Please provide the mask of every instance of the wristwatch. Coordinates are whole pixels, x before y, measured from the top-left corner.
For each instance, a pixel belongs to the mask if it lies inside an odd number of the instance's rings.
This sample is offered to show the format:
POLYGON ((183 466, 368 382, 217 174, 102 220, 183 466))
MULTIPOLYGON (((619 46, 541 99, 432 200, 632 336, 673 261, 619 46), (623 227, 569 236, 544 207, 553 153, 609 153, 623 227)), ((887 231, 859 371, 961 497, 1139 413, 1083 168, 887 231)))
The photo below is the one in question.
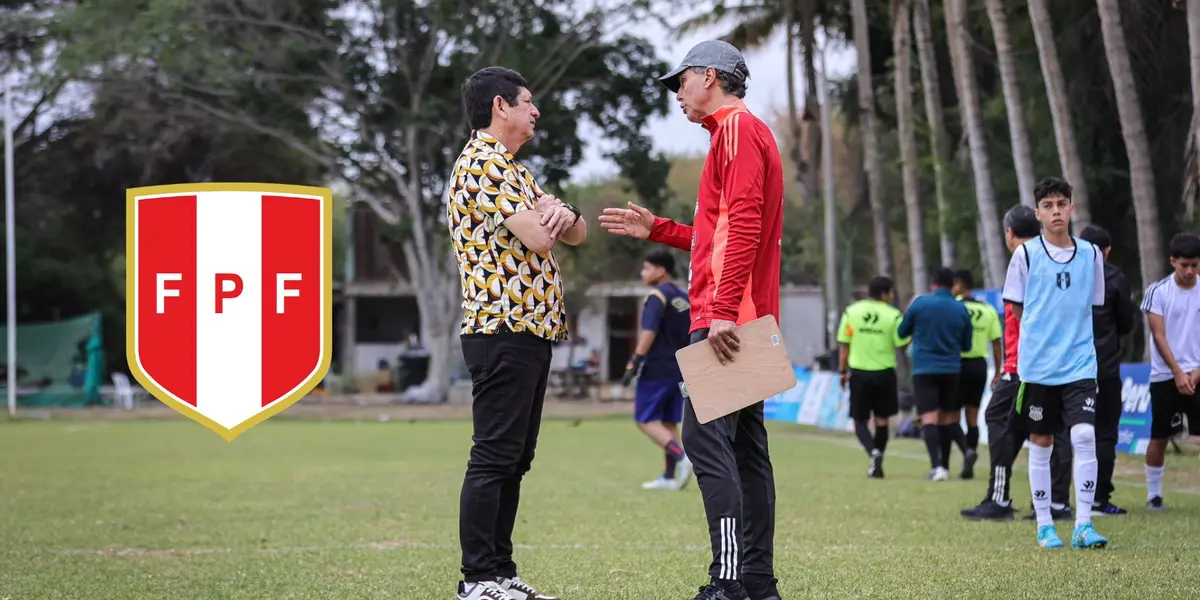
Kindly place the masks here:
POLYGON ((563 202, 562 205, 575 214, 575 219, 572 223, 573 226, 581 217, 581 210, 569 203, 563 202))

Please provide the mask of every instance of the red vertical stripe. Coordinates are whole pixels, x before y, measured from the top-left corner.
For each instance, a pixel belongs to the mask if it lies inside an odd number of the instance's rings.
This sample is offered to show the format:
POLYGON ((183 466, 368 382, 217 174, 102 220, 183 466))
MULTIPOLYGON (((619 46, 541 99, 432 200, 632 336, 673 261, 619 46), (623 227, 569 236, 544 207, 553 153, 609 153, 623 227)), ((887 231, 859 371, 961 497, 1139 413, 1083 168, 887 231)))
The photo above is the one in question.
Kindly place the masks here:
POLYGON ((268 405, 286 396, 306 379, 318 366, 322 347, 322 332, 321 275, 323 240, 321 228, 323 214, 320 199, 264 196, 262 203, 263 229, 262 235, 263 309, 262 331, 263 405, 268 405), (277 313, 278 274, 300 273, 302 280, 283 283, 289 289, 298 291, 300 296, 284 296, 284 314, 277 313))
POLYGON ((197 200, 195 196, 181 196, 137 200, 135 208, 137 218, 136 231, 137 298, 136 351, 141 370, 163 389, 187 404, 196 406, 196 293, 196 210, 197 200), (163 296, 163 314, 158 313, 158 274, 178 274, 181 279, 164 282, 164 288, 180 291, 178 296, 163 296))

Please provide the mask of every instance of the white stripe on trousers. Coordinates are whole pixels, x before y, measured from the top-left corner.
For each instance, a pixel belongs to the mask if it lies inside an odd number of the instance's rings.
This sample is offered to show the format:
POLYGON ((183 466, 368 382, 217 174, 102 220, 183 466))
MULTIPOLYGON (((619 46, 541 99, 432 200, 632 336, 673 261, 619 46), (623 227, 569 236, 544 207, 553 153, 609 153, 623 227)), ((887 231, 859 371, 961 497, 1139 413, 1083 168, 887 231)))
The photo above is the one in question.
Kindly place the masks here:
POLYGON ((1006 474, 1006 469, 1001 466, 995 466, 995 481, 992 500, 997 503, 1004 503, 1004 490, 1006 474))
POLYGON ((722 517, 719 522, 721 539, 720 549, 718 554, 720 566, 718 575, 718 579, 733 580, 740 579, 739 549, 740 531, 736 518, 728 517, 722 517))

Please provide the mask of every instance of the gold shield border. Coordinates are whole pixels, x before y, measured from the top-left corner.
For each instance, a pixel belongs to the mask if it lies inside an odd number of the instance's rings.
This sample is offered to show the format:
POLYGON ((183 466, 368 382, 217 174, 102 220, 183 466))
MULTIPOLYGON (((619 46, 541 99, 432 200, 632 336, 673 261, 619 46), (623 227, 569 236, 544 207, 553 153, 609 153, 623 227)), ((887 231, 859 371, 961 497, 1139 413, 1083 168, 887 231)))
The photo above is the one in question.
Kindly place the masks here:
POLYGON ((333 200, 331 188, 283 184, 257 183, 195 183, 128 188, 126 192, 126 359, 132 375, 151 395, 178 412, 210 429, 229 442, 252 427, 285 410, 314 389, 327 374, 331 364, 332 346, 332 256, 333 200), (137 358, 136 331, 136 282, 135 215, 137 198, 165 194, 192 194, 216 191, 234 191, 270 194, 316 196, 323 200, 323 225, 322 256, 324 272, 321 303, 323 341, 318 369, 290 395, 277 401, 266 409, 231 429, 225 427, 208 418, 189 405, 175 399, 141 370, 137 358))

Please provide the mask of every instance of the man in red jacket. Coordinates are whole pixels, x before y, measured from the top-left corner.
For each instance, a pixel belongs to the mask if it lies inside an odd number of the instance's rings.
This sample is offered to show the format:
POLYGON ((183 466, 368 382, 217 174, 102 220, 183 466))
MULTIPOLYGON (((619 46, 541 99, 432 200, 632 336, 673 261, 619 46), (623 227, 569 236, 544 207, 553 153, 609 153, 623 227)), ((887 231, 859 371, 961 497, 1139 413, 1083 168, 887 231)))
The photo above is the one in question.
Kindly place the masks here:
MULTIPOLYGON (((599 221, 608 232, 648 240, 690 251, 689 298, 691 305, 691 344, 707 339, 722 363, 734 361, 740 345, 734 327, 769 314, 779 319, 780 263, 784 185, 781 156, 769 126, 749 112, 743 101, 749 71, 740 52, 729 43, 706 40, 692 48, 678 67, 660 79, 674 94, 687 118, 711 132, 711 143, 701 176, 694 223, 690 226, 659 217, 632 203, 626 208, 606 208, 599 221)), ((694 600, 780 600, 773 569, 773 554, 775 490, 762 402, 704 425, 699 424, 689 401, 685 406, 683 440, 701 490, 710 531, 713 557, 709 583, 694 600)))

